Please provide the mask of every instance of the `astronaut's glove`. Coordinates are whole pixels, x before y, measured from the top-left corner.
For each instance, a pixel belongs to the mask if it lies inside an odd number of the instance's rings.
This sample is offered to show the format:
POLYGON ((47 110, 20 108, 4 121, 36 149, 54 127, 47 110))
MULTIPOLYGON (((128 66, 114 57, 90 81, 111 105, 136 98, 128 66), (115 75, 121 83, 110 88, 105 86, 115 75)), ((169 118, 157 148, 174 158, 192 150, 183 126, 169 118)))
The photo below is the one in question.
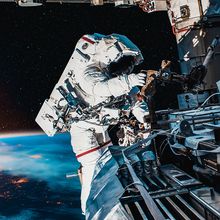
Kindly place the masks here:
POLYGON ((128 79, 129 85, 131 88, 135 86, 141 86, 145 85, 146 81, 146 76, 148 76, 144 73, 140 73, 136 74, 132 73, 133 74, 128 75, 128 79))

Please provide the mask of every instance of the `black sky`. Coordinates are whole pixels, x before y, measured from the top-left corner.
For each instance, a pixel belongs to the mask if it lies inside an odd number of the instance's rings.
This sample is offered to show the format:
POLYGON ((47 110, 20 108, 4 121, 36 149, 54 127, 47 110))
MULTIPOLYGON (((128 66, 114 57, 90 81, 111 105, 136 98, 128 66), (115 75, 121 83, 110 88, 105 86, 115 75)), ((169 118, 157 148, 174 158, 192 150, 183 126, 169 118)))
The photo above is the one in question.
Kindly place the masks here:
POLYGON ((73 51, 75 45, 77 41, 83 34, 96 32, 104 34, 118 33, 125 35, 138 45, 142 51, 145 59, 142 68, 149 69, 158 69, 160 65, 161 59, 171 59, 174 63, 174 69, 178 68, 175 39, 171 31, 170 24, 166 12, 147 14, 143 12, 137 7, 126 9, 115 8, 112 6, 92 7, 88 5, 68 4, 48 4, 42 7, 30 8, 21 8, 12 3, 8 4, 1 3, 0 6, 0 131, 34 129, 38 128, 34 120, 44 99, 48 98, 55 84, 58 80, 73 51))

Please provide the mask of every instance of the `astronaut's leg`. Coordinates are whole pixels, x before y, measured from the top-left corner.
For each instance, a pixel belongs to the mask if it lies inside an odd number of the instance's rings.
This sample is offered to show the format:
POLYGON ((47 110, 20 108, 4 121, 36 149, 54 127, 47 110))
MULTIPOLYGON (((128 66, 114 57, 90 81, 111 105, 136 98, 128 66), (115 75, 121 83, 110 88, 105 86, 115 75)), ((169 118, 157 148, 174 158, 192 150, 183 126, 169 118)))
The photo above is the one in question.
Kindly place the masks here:
POLYGON ((82 214, 85 214, 86 210, 86 202, 88 198, 90 191, 91 187, 91 183, 92 181, 95 168, 95 164, 91 164, 90 166, 83 166, 82 169, 82 181, 81 198, 81 204, 82 214))
POLYGON ((106 148, 110 143, 110 139, 106 131, 104 134, 107 137, 103 137, 102 133, 96 133, 96 131, 94 127, 92 128, 88 128, 88 123, 86 127, 86 128, 81 126, 73 125, 70 132, 71 134, 71 143, 73 147, 73 149, 76 154, 77 160, 81 163, 82 167, 82 181, 81 200, 81 204, 82 212, 85 213, 86 206, 86 202, 90 192, 91 184, 96 164, 97 161, 100 157, 106 148), (106 141, 103 143, 101 142, 106 141))

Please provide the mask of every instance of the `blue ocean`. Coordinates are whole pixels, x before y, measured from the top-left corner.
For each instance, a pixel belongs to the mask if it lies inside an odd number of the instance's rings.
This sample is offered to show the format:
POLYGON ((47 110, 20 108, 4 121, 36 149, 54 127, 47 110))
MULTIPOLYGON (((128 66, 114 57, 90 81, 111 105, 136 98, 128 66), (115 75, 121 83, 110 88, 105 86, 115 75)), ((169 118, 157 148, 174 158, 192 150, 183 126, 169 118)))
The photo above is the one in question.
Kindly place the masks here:
POLYGON ((69 134, 60 134, 56 135, 52 138, 43 135, 35 135, 21 136, 6 138, 0 138, 0 219, 21 220, 32 220, 39 219, 43 220, 62 219, 70 219, 79 220, 85 218, 81 215, 80 200, 80 193, 81 187, 78 177, 73 177, 69 178, 72 174, 76 173, 79 165, 72 151, 69 134))

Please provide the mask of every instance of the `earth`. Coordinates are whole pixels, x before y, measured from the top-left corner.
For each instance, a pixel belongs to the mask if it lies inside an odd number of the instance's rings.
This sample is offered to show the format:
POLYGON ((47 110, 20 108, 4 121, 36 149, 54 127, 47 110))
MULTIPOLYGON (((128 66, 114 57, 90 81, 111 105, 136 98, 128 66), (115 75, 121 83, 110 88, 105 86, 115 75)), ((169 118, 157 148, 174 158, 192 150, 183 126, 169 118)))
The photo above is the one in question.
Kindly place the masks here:
POLYGON ((81 187, 78 177, 69 177, 76 172, 79 165, 72 151, 70 143, 70 138, 68 134, 60 134, 56 135, 52 138, 43 134, 33 135, 27 135, 15 136, 8 135, 4 137, 0 137, 0 219, 3 220, 32 220, 39 219, 43 220, 62 219, 70 219, 79 220, 85 218, 81 215, 80 200, 80 195, 81 187))

